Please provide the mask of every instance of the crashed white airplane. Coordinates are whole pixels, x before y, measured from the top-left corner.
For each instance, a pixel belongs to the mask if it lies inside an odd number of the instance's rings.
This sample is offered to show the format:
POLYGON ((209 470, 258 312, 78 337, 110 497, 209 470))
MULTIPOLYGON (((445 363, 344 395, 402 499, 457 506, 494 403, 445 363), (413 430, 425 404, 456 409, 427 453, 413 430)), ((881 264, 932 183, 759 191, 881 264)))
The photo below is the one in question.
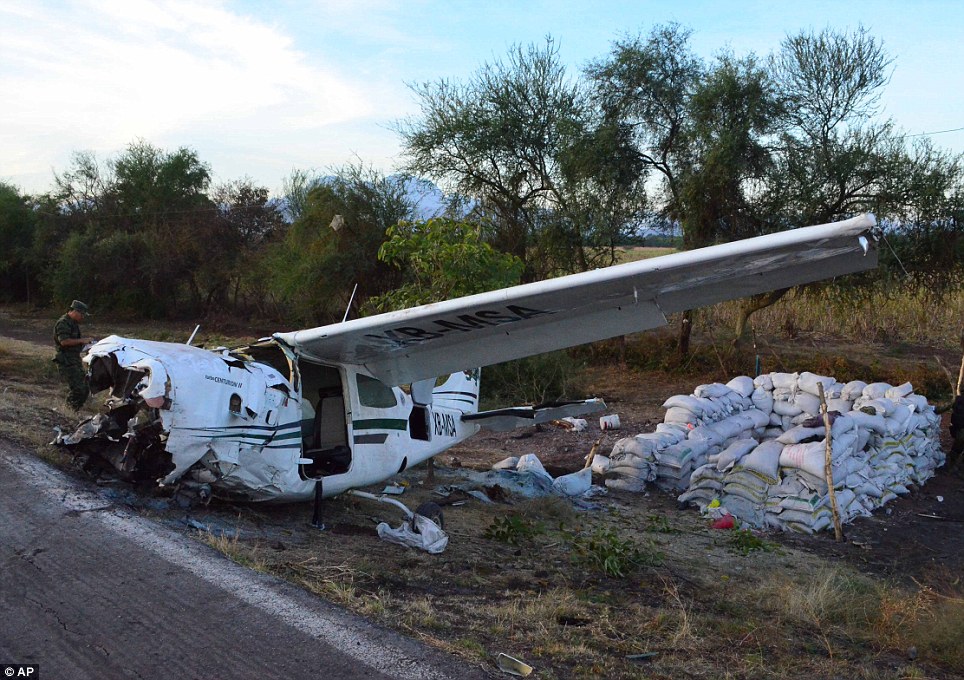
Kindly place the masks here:
POLYGON ((792 230, 306 330, 275 334, 243 348, 207 350, 186 345, 108 337, 95 344, 86 355, 92 392, 109 389, 105 412, 83 423, 74 434, 58 438, 64 446, 105 459, 127 478, 197 490, 200 494, 255 501, 296 501, 330 496, 380 482, 443 451, 488 426, 503 429, 604 408, 599 400, 479 413, 479 367, 666 325, 666 314, 876 267, 878 251, 874 216, 865 215, 841 222, 792 230))

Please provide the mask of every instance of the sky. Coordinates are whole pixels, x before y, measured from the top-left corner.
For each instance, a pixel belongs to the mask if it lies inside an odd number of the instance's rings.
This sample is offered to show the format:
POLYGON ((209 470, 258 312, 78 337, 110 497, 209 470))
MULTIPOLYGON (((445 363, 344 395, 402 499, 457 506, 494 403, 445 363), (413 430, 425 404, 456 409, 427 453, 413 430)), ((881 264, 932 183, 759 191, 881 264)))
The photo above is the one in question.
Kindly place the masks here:
MULTIPOLYGON (((654 25, 675 21, 693 30, 692 48, 707 60, 723 49, 762 56, 776 50, 785 36, 805 30, 868 28, 894 60, 892 78, 882 98, 883 111, 909 135, 964 128, 964 53, 960 41, 964 12, 963 0, 792 0, 589 0, 404 0, 273 0, 0 0, 0 179, 32 194, 51 190, 55 174, 68 170, 74 153, 91 152, 104 161, 139 139, 169 151, 188 146, 210 165, 215 184, 248 177, 277 194, 293 170, 323 171, 359 161, 388 173, 399 166, 401 148, 394 124, 419 113, 410 85, 441 80, 465 81, 485 63, 503 58, 512 45, 541 44, 550 35, 573 77, 590 61, 605 58, 615 40, 648 33, 654 25)), ((964 153, 963 129, 932 136, 936 145, 964 153)))

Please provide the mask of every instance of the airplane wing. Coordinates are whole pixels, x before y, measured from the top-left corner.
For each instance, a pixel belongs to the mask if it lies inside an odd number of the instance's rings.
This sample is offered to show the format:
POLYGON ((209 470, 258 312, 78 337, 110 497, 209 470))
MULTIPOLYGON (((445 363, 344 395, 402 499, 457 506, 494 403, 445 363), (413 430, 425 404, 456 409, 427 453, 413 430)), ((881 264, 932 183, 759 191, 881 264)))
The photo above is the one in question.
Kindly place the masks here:
POLYGON ((280 333, 274 336, 311 360, 360 366, 387 384, 397 385, 663 326, 667 314, 873 268, 877 265, 876 219, 868 214, 840 222, 797 229, 531 283, 311 329, 280 333))

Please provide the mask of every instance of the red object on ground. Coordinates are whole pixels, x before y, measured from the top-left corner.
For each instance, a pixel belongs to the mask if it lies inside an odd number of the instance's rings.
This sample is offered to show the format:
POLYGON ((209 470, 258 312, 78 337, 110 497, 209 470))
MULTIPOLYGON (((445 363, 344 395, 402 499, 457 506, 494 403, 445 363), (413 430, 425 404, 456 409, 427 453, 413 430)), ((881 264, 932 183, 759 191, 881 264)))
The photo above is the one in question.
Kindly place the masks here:
POLYGON ((722 517, 714 521, 711 526, 715 529, 731 529, 735 528, 735 519, 731 514, 727 514, 722 517))

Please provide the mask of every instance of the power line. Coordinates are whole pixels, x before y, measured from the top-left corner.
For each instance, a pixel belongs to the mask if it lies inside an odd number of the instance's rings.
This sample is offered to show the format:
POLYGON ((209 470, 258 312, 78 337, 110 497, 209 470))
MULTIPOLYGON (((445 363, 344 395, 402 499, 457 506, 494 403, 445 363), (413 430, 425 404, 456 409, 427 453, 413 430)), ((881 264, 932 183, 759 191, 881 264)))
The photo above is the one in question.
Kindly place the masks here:
POLYGON ((937 131, 929 132, 925 132, 909 135, 904 136, 910 138, 913 137, 917 137, 935 135, 953 132, 964 131, 964 127, 959 127, 957 128, 937 131))

